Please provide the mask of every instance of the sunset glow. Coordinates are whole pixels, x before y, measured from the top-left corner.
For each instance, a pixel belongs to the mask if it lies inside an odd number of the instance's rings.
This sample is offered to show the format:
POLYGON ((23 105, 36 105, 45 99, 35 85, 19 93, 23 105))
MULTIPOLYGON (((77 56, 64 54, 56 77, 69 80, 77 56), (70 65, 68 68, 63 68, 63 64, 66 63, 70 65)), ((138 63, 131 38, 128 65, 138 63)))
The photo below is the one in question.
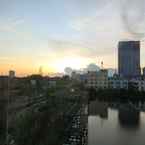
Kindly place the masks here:
POLYGON ((84 59, 82 58, 77 57, 79 58, 75 57, 77 58, 73 57, 75 58, 71 57, 73 58, 69 57, 67 57, 60 60, 56 60, 58 61, 54 62, 54 66, 56 69, 57 70, 61 72, 63 72, 65 67, 71 67, 75 69, 79 69, 83 67, 84 66, 85 67, 88 62, 84 59))
MULTIPOLYGON (((142 39, 141 58, 141 67, 145 66, 145 49, 143 33, 139 34, 140 30, 144 30, 144 25, 136 25, 135 20, 140 13, 139 9, 134 9, 138 15, 134 16, 130 15, 131 18, 127 18, 131 25, 134 21, 134 25, 129 27, 131 28, 129 31, 124 21, 121 14, 122 13, 119 1, 110 3, 106 1, 92 1, 91 3, 87 1, 74 1, 62 0, 61 2, 56 0, 46 0, 42 1, 27 0, 23 1, 15 0, 12 3, 7 0, 0 2, 0 74, 7 74, 10 69, 14 69, 18 75, 23 75, 27 74, 38 73, 39 67, 43 67, 44 74, 48 74, 50 72, 63 72, 65 67, 71 67, 74 69, 80 69, 86 67, 90 63, 95 63, 100 66, 100 62, 104 60, 105 67, 117 68, 117 47, 118 41, 126 39, 142 39), (136 31, 132 33, 132 29, 136 31)), ((126 12, 132 12, 132 7, 126 12)), ((144 18, 142 18, 142 23, 144 22, 144 18)))

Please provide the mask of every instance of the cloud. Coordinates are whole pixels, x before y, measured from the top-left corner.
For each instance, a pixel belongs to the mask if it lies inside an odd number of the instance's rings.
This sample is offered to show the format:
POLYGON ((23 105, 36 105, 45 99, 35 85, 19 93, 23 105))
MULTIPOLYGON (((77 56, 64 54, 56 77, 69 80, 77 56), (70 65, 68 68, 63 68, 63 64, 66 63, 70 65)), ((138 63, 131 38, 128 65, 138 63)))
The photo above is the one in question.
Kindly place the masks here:
POLYGON ((127 0, 120 0, 120 8, 122 9, 120 9, 122 21, 124 25, 125 30, 129 32, 127 33, 130 33, 133 37, 137 39, 141 39, 145 37, 145 0, 131 0, 133 1, 127 0))
POLYGON ((104 45, 104 48, 100 49, 100 46, 96 43, 98 42, 93 42, 81 41, 77 42, 79 41, 75 41, 59 40, 49 40, 48 42, 48 46, 49 50, 51 53, 51 54, 55 53, 55 55, 64 56, 69 55, 67 56, 72 56, 74 55, 84 57, 90 58, 94 58, 101 55, 110 55, 112 53, 111 48, 110 50, 107 46, 105 47, 104 45))
POLYGON ((65 1, 66 7, 69 13, 70 11, 70 14, 73 10, 73 13, 78 13, 76 14, 80 16, 82 15, 86 15, 94 13, 98 12, 95 10, 99 10, 102 9, 107 5, 110 3, 113 3, 111 2, 115 0, 68 0, 70 1, 66 0, 65 1))
POLYGON ((5 57, 4 56, 0 56, 0 62, 6 62, 15 61, 15 58, 5 57))
POLYGON ((48 47, 51 48, 52 52, 55 51, 59 53, 60 54, 67 55, 71 55, 73 54, 85 57, 95 58, 96 57, 102 55, 102 56, 107 55, 111 55, 114 50, 117 49, 117 43, 124 34, 123 30, 118 29, 121 27, 120 20, 120 14, 116 12, 118 12, 117 7, 114 6, 117 5, 113 3, 109 3, 106 5, 101 7, 103 8, 98 10, 96 8, 96 13, 90 14, 91 15, 76 16, 71 19, 68 24, 73 33, 75 33, 77 37, 73 39, 68 39, 70 38, 64 39, 50 39, 48 42, 48 47), (113 8, 115 8, 113 12, 112 11, 113 8))
MULTIPOLYGON (((105 35, 111 35, 110 39, 114 39, 114 35, 120 35, 120 39, 128 38, 129 39, 143 39, 145 36, 145 0, 131 0, 133 1, 127 0, 115 0, 107 1, 103 0, 102 2, 99 0, 95 0, 91 2, 93 3, 91 4, 96 4, 96 8, 94 9, 93 10, 94 6, 91 7, 93 7, 91 11, 93 13, 89 13, 89 15, 84 15, 74 19, 71 23, 70 21, 70 26, 75 30, 84 34, 82 35, 88 35, 90 38, 90 34, 91 35, 95 37, 97 35, 105 37, 105 35)), ((87 2, 85 1, 84 5, 87 5, 87 2)))
POLYGON ((10 18, 3 20, 0 21, 0 32, 16 32, 17 30, 18 25, 24 24, 24 19, 20 18, 16 17, 18 18, 10 18))

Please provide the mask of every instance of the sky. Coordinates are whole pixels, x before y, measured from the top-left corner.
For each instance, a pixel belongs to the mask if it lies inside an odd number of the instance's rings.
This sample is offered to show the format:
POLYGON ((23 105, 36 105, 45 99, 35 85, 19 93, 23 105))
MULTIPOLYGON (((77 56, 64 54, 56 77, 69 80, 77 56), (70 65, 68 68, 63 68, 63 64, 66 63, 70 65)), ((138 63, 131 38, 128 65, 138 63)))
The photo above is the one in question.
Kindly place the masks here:
POLYGON ((34 73, 38 73, 39 67, 43 68, 43 72, 44 74, 56 72, 63 72, 65 67, 71 67, 75 69, 83 68, 91 63, 95 63, 100 66, 102 60, 104 63, 104 67, 109 68, 117 68, 117 49, 118 41, 123 40, 141 40, 141 67, 145 66, 145 41, 144 37, 145 29, 145 0, 0 0, 0 73, 5 74, 10 70, 15 70, 17 75, 21 76, 34 73))

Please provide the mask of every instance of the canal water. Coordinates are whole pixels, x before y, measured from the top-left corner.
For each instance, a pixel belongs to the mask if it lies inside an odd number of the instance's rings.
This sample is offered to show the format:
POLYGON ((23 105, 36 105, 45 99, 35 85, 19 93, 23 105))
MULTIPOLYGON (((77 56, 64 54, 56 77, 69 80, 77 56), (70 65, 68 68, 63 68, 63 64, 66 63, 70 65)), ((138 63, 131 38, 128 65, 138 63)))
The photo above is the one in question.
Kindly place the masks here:
POLYGON ((125 103, 111 103, 101 102, 97 100, 90 102, 88 108, 88 115, 89 113, 88 120, 88 145, 145 145, 145 105, 141 104, 125 103))

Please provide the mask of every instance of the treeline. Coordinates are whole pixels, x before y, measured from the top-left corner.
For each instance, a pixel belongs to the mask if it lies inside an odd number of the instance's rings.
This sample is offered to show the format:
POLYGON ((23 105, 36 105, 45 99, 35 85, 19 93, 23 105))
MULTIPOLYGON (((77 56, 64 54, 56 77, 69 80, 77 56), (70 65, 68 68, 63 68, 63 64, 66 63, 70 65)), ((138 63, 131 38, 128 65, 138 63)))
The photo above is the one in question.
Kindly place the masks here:
POLYGON ((128 100, 135 101, 145 101, 145 92, 143 91, 139 91, 132 89, 127 90, 123 89, 114 89, 96 90, 94 88, 90 88, 88 91, 89 95, 89 100, 102 99, 102 100, 115 101, 130 101, 128 100))

